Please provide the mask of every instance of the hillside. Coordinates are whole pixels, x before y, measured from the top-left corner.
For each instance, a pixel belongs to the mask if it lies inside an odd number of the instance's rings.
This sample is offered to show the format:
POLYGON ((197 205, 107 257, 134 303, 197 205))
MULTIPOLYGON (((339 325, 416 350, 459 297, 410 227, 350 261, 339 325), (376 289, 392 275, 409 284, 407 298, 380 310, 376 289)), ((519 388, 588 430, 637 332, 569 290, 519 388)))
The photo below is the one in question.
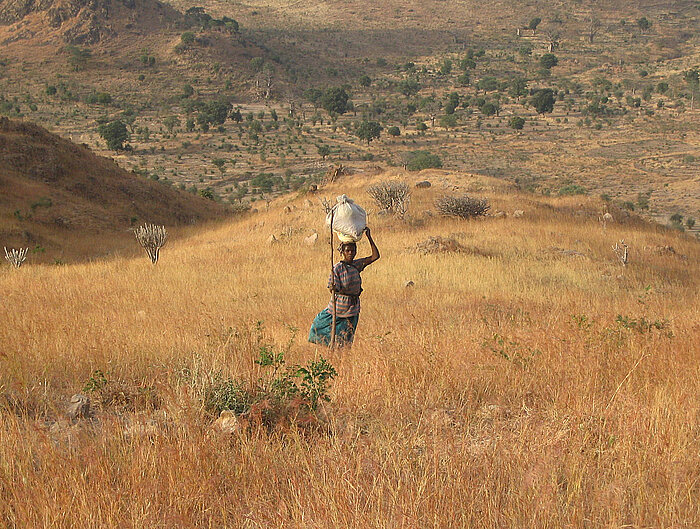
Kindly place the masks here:
POLYGON ((134 246, 130 229, 145 222, 161 224, 171 227, 186 226, 223 217, 227 211, 221 205, 125 171, 112 160, 95 155, 88 147, 74 144, 34 124, 0 118, 0 196, 0 244, 9 247, 29 247, 33 252, 32 260, 47 261, 94 257, 122 248, 127 240, 134 246))
MULTIPOLYGON (((0 526, 67 528, 105 526, 349 528, 424 527, 502 528, 507 527, 697 527, 700 522, 700 470, 697 464, 700 376, 700 244, 687 234, 665 229, 616 210, 606 226, 598 220, 606 205, 598 198, 532 196, 496 178, 452 171, 392 172, 345 178, 313 195, 271 201, 269 209, 171 242, 155 268, 142 256, 63 266, 0 267, 0 344, 0 526), (320 200, 346 193, 372 211, 368 219, 383 257, 363 273, 362 311, 353 349, 332 352, 305 342, 311 320, 328 301, 329 252, 320 200), (303 400, 292 400, 282 417, 271 415, 277 402, 265 398, 248 411, 248 425, 229 435, 210 428, 221 406, 244 412, 243 388, 286 391, 274 378, 324 357, 338 372, 321 391, 331 399, 312 417, 303 413, 303 400), (409 182, 413 193, 406 219, 380 214, 366 193, 367 187, 389 177, 409 182), (493 216, 469 221, 439 216, 433 203, 438 197, 466 193, 490 201, 493 216), (79 392, 91 398, 92 418, 65 419, 69 398, 79 392), (630 247, 629 263, 622 266, 611 248, 623 238, 630 247), (314 230, 321 236, 314 246, 303 242, 314 230), (433 186, 417 190, 415 182, 428 179, 433 186), (264 368, 276 357, 287 363, 264 368)), ((368 255, 368 244, 359 242, 359 256, 368 255)))

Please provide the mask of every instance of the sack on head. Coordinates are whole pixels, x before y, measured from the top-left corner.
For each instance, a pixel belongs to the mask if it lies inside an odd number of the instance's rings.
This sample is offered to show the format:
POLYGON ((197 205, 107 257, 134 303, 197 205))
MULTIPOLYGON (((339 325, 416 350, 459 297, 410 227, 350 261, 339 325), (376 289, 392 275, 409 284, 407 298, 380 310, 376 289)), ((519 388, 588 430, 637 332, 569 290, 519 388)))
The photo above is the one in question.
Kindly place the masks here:
POLYGON ((343 194, 337 198, 337 203, 328 214, 326 218, 326 226, 330 228, 331 218, 333 214, 333 224, 332 228, 342 242, 356 242, 360 240, 367 223, 366 213, 365 210, 343 194))

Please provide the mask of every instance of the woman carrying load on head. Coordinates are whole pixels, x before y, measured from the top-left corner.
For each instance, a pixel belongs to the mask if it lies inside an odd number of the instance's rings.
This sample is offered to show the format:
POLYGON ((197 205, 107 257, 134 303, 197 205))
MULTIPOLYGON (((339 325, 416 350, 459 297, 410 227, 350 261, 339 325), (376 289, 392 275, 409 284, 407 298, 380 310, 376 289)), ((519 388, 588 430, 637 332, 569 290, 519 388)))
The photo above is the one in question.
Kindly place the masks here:
MULTIPOLYGON (((365 227, 364 231, 370 244, 372 252, 371 256, 355 260, 357 249, 355 242, 345 242, 340 245, 342 260, 335 264, 328 283, 328 289, 336 292, 335 307, 336 321, 335 326, 336 342, 338 346, 352 345, 359 318, 360 308, 360 295, 362 291, 361 272, 368 266, 380 258, 380 254, 375 243, 372 238, 369 227, 365 227)), ((313 321, 309 335, 310 342, 328 346, 331 342, 334 303, 332 298, 329 305, 317 315, 313 321)))

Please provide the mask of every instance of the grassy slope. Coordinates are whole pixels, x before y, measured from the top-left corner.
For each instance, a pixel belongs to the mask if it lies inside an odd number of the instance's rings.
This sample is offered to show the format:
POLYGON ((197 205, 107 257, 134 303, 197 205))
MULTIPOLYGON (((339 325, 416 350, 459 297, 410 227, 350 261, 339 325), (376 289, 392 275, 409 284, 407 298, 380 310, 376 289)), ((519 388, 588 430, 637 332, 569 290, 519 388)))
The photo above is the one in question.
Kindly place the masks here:
POLYGON ((163 224, 172 227, 220 218, 226 213, 220 205, 126 172, 109 159, 97 156, 88 149, 61 138, 36 125, 3 119, 0 123, 0 163, 5 167, 0 177, 0 235, 4 246, 42 248, 41 253, 30 258, 41 261, 66 260, 95 257, 125 247, 134 247, 130 227, 145 222, 163 224))
MULTIPOLYGON (((363 311, 356 344, 351 351, 329 352, 304 342, 312 316, 325 305, 328 247, 324 243, 311 248, 299 244, 306 234, 323 228, 323 212, 296 199, 290 214, 283 211, 286 200, 273 201, 270 210, 169 244, 155 269, 143 258, 57 267, 1 268, 0 389, 12 404, 0 416, 0 519, 9 525, 73 527, 107 526, 354 527, 692 527, 700 523, 700 474, 697 466, 699 365, 698 243, 683 235, 629 219, 620 219, 603 230, 597 221, 600 205, 586 199, 551 199, 515 194, 498 181, 462 174, 434 173, 432 189, 415 192, 409 224, 389 217, 369 217, 383 258, 364 273, 363 311), (232 439, 211 434, 200 396, 215 373, 253 379, 258 375, 256 321, 264 321, 264 341, 282 347, 290 337, 289 325, 300 329, 288 355, 292 363, 326 355, 339 370, 329 409, 333 434, 326 436, 269 435, 253 431, 232 439), (97 425, 45 425, 60 416, 66 397, 78 391, 96 368, 131 387, 154 387, 161 400, 161 410, 119 416, 109 409, 97 425), (441 190, 440 180, 489 198, 499 210, 524 209, 525 216, 469 222, 423 216, 441 190), (454 233, 470 252, 422 256, 408 250, 430 236, 454 233), (629 267, 617 265, 610 246, 623 237, 632 248, 629 267), (150 436, 124 430, 124 422, 152 426, 150 436), (566 257, 554 248, 576 249, 587 257, 566 257), (618 315, 636 320, 638 328, 616 322, 618 315), (669 244, 677 253, 659 254, 654 248, 669 244), (663 327, 640 330, 640 318, 663 327), (281 243, 264 244, 275 233, 281 243)), ((354 177, 322 192, 329 197, 343 192, 370 206, 365 189, 371 178, 354 177)))

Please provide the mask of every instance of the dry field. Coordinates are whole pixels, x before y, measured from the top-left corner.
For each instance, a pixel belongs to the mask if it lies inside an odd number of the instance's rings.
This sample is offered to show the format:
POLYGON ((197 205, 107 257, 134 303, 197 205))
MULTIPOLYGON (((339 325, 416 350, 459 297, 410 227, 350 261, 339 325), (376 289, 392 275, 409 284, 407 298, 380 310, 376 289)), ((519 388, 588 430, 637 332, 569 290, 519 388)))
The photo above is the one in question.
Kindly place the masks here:
MULTIPOLYGON (((277 200, 268 209, 214 229, 169 242, 155 268, 144 257, 112 259, 68 266, 26 265, 18 270, 0 267, 0 525, 7 527, 177 527, 578 528, 691 528, 700 526, 700 325, 700 247, 693 237, 621 216, 604 229, 598 221, 602 204, 588 198, 549 198, 518 194, 498 180, 461 173, 433 172, 399 178, 430 178, 433 188, 414 191, 408 220, 370 214, 370 224, 383 258, 364 273, 363 309, 356 344, 351 350, 327 351, 304 341, 312 318, 327 303, 328 244, 305 246, 301 241, 314 230, 325 233, 317 196, 277 200), (255 381, 262 369, 253 363, 262 345, 282 351, 292 336, 287 361, 298 364, 324 355, 337 369, 320 430, 252 428, 231 436, 214 433, 201 399, 217 374, 255 381), (494 208, 510 215, 469 222, 426 214, 437 196, 454 188, 488 198, 494 208), (88 388, 96 370, 104 372, 114 393, 93 419, 70 424, 63 418, 69 397, 88 388), (425 254, 411 250, 432 236, 453 237, 464 251, 425 254), (629 265, 618 263, 610 247, 622 238, 631 246, 629 265), (265 243, 272 233, 279 242, 265 243)), ((375 178, 357 176, 322 190, 322 197, 345 193, 372 209, 365 189, 375 178)))

